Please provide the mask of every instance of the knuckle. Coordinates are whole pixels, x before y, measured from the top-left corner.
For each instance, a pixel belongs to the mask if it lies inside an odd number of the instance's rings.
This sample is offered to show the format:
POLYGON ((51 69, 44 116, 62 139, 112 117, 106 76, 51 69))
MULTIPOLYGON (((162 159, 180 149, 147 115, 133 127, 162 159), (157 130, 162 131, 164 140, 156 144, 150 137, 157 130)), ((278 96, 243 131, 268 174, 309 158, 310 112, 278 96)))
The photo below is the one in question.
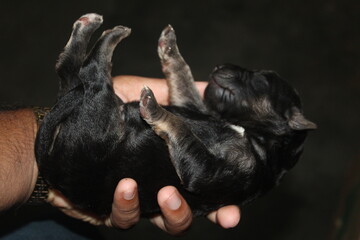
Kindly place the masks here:
POLYGON ((111 221, 113 226, 119 228, 123 229, 127 229, 131 227, 135 224, 140 220, 140 213, 139 206, 140 205, 136 204, 127 208, 119 208, 115 210, 113 208, 113 211, 111 215, 111 221))
POLYGON ((111 225, 114 227, 122 229, 127 229, 131 227, 137 223, 140 219, 140 216, 138 215, 132 215, 134 216, 118 217, 112 217, 111 220, 111 225))
POLYGON ((181 234, 190 227, 192 221, 192 217, 191 214, 186 214, 186 215, 173 220, 167 220, 166 223, 166 227, 169 232, 174 235, 178 235, 181 234))

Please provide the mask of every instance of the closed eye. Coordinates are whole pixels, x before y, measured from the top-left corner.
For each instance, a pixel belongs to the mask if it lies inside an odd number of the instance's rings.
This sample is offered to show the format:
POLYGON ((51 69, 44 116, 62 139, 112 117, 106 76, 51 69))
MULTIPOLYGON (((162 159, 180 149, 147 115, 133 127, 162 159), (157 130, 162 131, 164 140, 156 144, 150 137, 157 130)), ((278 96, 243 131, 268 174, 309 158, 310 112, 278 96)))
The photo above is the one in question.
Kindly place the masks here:
POLYGON ((220 88, 228 91, 232 94, 234 94, 233 90, 218 83, 215 78, 212 78, 212 79, 215 84, 216 85, 220 88))
POLYGON ((218 95, 221 95, 220 100, 223 102, 229 103, 233 101, 234 96, 234 92, 233 89, 226 87, 223 86, 217 82, 215 78, 213 78, 213 83, 220 89, 218 90, 222 90, 221 94, 218 95))

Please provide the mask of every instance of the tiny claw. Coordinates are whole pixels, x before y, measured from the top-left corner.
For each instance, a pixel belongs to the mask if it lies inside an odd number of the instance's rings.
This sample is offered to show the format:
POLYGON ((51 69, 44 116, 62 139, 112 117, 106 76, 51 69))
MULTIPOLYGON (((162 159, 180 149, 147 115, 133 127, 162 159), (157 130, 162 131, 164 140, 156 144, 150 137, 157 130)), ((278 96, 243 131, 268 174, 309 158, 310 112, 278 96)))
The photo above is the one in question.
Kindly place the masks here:
POLYGON ((163 36, 167 35, 172 32, 174 32, 174 29, 169 23, 168 26, 165 27, 163 31, 163 36))
POLYGON ((131 32, 131 28, 129 28, 125 26, 117 25, 119 26, 114 27, 113 30, 121 30, 121 32, 124 32, 127 37, 131 32))
POLYGON ((169 23, 168 26, 169 30, 174 31, 174 29, 169 23))

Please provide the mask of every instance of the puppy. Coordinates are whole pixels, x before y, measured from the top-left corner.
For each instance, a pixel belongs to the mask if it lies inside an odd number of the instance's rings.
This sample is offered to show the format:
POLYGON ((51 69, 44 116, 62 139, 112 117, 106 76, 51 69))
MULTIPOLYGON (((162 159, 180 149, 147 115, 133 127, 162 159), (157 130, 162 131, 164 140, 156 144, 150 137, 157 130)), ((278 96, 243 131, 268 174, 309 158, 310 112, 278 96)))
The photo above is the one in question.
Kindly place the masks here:
POLYGON ((58 101, 46 117, 37 135, 35 150, 40 172, 52 188, 60 192, 79 208, 104 217, 110 213, 114 190, 119 180, 123 178, 134 178, 138 184, 141 211, 145 216, 160 211, 155 197, 159 189, 167 185, 174 185, 185 198, 195 215, 203 215, 222 206, 232 204, 243 205, 262 195, 279 182, 285 173, 295 165, 301 155, 308 130, 316 129, 316 125, 304 117, 299 96, 291 86, 272 71, 253 71, 232 65, 220 65, 213 70, 203 101, 193 83, 193 78, 189 67, 179 53, 174 30, 169 26, 164 29, 159 39, 158 50, 162 66, 169 88, 170 106, 159 106, 150 88, 144 87, 139 102, 124 103, 113 91, 111 72, 111 59, 114 48, 121 40, 130 34, 130 29, 121 26, 105 31, 88 55, 86 51, 91 34, 102 24, 102 16, 87 13, 74 23, 71 37, 59 59, 56 68, 60 81, 58 101))

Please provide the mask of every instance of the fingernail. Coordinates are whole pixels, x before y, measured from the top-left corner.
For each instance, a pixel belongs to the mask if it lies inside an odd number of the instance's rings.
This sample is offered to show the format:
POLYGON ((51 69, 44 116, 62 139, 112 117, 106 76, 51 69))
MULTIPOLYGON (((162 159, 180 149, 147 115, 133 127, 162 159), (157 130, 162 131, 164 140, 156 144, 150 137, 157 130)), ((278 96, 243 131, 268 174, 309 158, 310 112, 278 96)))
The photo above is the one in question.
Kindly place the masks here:
POLYGON ((132 200, 133 199, 135 195, 135 191, 125 191, 123 194, 123 198, 126 200, 132 200))
POLYGON ((177 194, 175 193, 171 195, 166 201, 167 206, 172 210, 176 210, 180 208, 181 204, 181 200, 177 194))

